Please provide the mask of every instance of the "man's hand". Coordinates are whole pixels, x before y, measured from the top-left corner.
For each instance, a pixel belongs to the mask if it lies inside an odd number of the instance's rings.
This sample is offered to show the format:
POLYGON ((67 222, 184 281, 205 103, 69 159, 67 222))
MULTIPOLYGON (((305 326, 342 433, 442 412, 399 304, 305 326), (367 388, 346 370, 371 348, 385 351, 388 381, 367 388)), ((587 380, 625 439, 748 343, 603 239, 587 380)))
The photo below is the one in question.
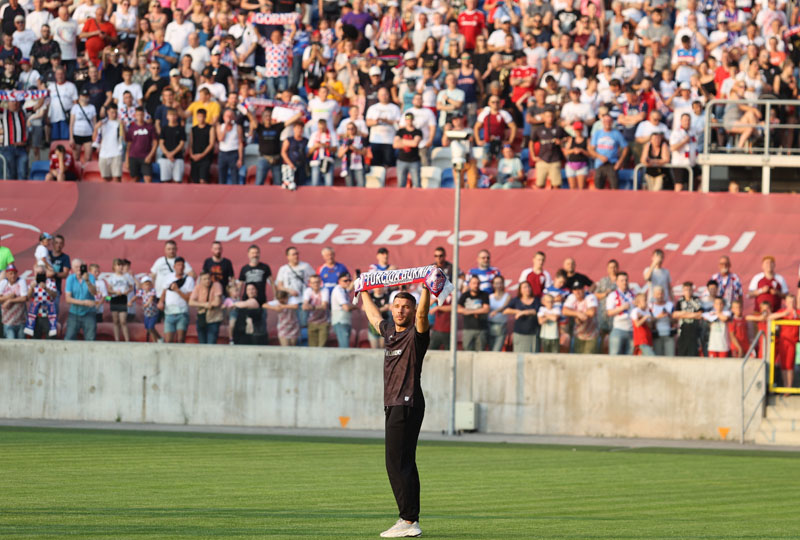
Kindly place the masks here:
POLYGON ((613 168, 615 171, 619 171, 620 170, 622 166, 622 162, 620 161, 618 161, 618 162, 614 164, 613 168))

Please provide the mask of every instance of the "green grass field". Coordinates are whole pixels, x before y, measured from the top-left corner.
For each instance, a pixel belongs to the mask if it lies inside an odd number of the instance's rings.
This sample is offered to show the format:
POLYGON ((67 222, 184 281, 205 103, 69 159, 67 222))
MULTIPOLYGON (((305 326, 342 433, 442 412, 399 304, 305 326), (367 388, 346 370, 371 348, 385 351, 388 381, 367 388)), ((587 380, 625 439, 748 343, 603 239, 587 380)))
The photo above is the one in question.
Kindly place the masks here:
MULTIPOLYGON (((383 442, 365 440, 0 428, 0 538, 374 538, 396 520, 396 507, 383 469, 383 442)), ((422 485, 422 525, 425 537, 470 539, 591 538, 800 538, 800 501, 791 496, 800 475, 798 454, 624 449, 422 442, 417 453, 422 485)))

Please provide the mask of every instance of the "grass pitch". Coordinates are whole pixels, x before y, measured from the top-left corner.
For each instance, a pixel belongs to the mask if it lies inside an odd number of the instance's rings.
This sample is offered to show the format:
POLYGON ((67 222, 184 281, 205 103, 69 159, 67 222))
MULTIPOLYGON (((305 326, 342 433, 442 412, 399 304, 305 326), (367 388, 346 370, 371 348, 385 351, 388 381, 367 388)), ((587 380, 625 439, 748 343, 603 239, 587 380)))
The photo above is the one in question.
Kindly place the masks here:
MULTIPOLYGON (((383 466, 383 441, 307 438, 0 428, 0 538, 374 538, 396 520, 396 509, 383 466)), ((628 450, 601 448, 422 442, 417 453, 422 485, 422 526, 425 538, 514 539, 549 538, 800 538, 795 482, 800 476, 798 454, 727 451, 628 450)))

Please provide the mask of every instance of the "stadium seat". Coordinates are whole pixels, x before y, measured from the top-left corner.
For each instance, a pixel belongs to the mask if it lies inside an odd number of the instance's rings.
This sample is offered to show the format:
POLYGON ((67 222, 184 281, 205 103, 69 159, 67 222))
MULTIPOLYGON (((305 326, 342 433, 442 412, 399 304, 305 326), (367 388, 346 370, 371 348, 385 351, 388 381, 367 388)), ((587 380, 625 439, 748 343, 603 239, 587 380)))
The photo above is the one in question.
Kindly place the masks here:
POLYGON ((368 188, 380 188, 384 187, 386 175, 386 169, 381 166, 371 166, 369 171, 365 177, 365 186, 368 188))
MULTIPOLYGON (((384 187, 397 187, 398 183, 397 172, 397 167, 391 167, 386 170, 386 175, 384 183, 384 187)), ((410 182, 410 176, 408 181, 410 182)))
POLYGON ((442 170, 440 187, 445 188, 454 188, 454 177, 452 168, 446 168, 442 170))
POLYGON ((618 190, 633 190, 633 169, 620 169, 617 174, 618 178, 618 190))
POLYGON ((87 182, 102 182, 104 181, 101 175, 98 162, 96 161, 91 161, 83 165, 82 181, 87 182))
POLYGON ((44 180, 50 168, 50 161, 35 161, 32 163, 30 175, 31 175, 31 180, 44 180))
POLYGON ((247 170, 247 174, 245 183, 249 185, 255 184, 256 179, 257 167, 256 165, 251 165, 253 166, 249 166, 247 170))
POLYGON ((484 148, 481 146, 474 146, 472 149, 472 156, 476 161, 479 167, 483 167, 486 161, 486 158, 484 148))
POLYGON ((257 144, 249 144, 245 147, 244 160, 244 166, 249 170, 251 166, 256 166, 260 157, 259 149, 257 144))
POLYGON ((440 168, 431 166, 432 167, 422 167, 421 172, 421 187, 429 189, 439 188, 441 184, 442 171, 440 168))
POLYGON ((438 147, 432 149, 431 154, 431 165, 439 168, 443 170, 452 166, 451 155, 451 151, 449 147, 438 147))
POLYGON ((70 144, 69 140, 53 140, 50 145, 50 149, 49 153, 51 153, 55 151, 55 149, 58 145, 62 145, 66 148, 70 148, 70 144))

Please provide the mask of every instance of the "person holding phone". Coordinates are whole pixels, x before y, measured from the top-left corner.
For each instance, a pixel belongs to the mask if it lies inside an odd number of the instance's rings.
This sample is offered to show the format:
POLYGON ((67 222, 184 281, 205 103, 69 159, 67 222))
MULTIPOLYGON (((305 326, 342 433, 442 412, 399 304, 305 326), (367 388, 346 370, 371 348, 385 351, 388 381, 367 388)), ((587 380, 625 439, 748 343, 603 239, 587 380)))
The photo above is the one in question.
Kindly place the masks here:
POLYGON ((67 277, 65 294, 67 303, 70 307, 64 339, 68 341, 77 339, 79 331, 83 332, 84 341, 94 341, 96 336, 96 296, 95 277, 88 272, 88 265, 78 258, 72 260, 71 268, 73 272, 67 277))

